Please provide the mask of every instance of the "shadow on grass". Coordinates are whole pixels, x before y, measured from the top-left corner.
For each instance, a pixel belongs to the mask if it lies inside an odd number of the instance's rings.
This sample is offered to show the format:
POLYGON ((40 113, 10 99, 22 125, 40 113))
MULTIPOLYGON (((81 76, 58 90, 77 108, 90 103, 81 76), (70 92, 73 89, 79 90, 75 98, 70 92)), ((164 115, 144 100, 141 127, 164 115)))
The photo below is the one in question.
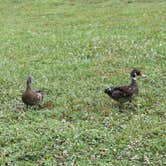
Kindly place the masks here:
POLYGON ((118 107, 116 108, 120 111, 119 112, 123 113, 128 112, 136 112, 139 108, 136 104, 132 103, 125 103, 123 104, 117 103, 116 102, 115 107, 118 107))
POLYGON ((52 101, 48 101, 44 102, 42 105, 36 106, 29 106, 27 107, 26 105, 22 104, 16 104, 15 108, 14 106, 14 111, 17 112, 21 112, 25 111, 32 110, 33 107, 33 110, 50 109, 52 109, 56 106, 55 105, 52 101))
POLYGON ((43 156, 42 154, 37 154, 39 155, 33 154, 24 154, 23 156, 19 156, 17 159, 17 160, 22 161, 36 161, 40 160, 43 156))

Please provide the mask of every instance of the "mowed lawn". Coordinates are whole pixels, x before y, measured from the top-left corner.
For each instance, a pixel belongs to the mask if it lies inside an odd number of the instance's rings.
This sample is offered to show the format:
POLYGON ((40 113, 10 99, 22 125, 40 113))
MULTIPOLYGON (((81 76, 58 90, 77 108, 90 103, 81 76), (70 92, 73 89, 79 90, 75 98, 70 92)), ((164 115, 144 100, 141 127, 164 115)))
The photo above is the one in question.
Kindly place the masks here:
POLYGON ((48 0, 0 0, 0 165, 49 165, 69 165, 78 166, 97 165, 106 166, 127 165, 149 165, 158 166, 166 164, 166 41, 166 0, 160 0, 48 0), (117 103, 103 93, 104 89, 110 86, 126 84, 130 83, 129 72, 135 67, 139 67, 148 77, 138 79, 139 95, 132 103, 125 103, 120 110, 117 103), (26 86, 25 82, 28 75, 33 75, 33 88, 45 90, 47 94, 44 98, 44 108, 35 110, 33 107, 26 111, 21 100, 21 95, 26 86))

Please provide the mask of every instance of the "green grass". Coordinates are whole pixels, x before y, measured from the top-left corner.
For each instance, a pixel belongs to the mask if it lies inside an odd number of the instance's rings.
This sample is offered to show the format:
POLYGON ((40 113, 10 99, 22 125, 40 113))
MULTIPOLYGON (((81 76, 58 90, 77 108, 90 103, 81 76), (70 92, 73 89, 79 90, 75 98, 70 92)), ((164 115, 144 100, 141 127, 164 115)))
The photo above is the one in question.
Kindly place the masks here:
POLYGON ((166 165, 166 122, 166 102, 165 98, 166 76, 166 2, 153 0, 42 0, 0 0, 0 105, 0 165, 62 165, 79 165, 83 166, 90 165, 166 165), (116 103, 103 93, 103 89, 111 85, 118 85, 130 83, 129 72, 134 67, 138 67, 149 77, 138 80, 140 91, 139 95, 132 104, 125 104, 121 113, 116 103), (25 78, 30 74, 34 77, 33 88, 42 89, 48 92, 43 102, 52 102, 53 107, 36 110, 32 108, 27 111, 23 111, 23 105, 20 97, 25 87, 25 78))

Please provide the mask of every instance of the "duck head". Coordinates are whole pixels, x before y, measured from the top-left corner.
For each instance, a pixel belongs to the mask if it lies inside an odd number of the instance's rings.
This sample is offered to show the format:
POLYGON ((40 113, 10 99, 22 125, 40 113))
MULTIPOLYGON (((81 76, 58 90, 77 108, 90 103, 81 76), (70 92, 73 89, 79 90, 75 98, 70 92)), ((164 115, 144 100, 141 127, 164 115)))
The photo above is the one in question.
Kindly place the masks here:
POLYGON ((112 87, 105 89, 104 92, 105 93, 109 95, 111 95, 112 92, 114 88, 112 87))
POLYGON ((29 75, 27 78, 26 84, 27 82, 27 87, 30 87, 30 85, 32 82, 32 76, 29 75))
POLYGON ((133 80, 137 80, 136 79, 137 76, 146 77, 139 69, 133 69, 130 74, 130 75, 133 80))

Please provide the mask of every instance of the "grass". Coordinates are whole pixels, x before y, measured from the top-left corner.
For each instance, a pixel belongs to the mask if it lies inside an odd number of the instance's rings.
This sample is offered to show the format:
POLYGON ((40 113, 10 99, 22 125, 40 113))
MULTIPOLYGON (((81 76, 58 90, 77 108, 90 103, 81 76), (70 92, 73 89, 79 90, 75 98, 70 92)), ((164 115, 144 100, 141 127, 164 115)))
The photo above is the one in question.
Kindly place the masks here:
POLYGON ((106 165, 166 165, 165 155, 166 143, 165 123, 166 115, 165 88, 166 72, 165 68, 166 64, 166 28, 166 5, 166 1, 144 0, 68 0, 34 0, 0 0, 0 104, 0 165, 106 165), (140 68, 149 77, 138 80, 140 91, 139 95, 132 104, 124 104, 122 113, 120 112, 116 103, 103 93, 103 89, 111 85, 126 84, 130 82, 128 74, 133 67, 140 68), (30 74, 34 77, 33 88, 42 89, 48 92, 44 99, 44 103, 51 103, 50 107, 39 110, 32 108, 27 111, 23 111, 23 105, 20 97, 25 87, 25 78, 30 74))

